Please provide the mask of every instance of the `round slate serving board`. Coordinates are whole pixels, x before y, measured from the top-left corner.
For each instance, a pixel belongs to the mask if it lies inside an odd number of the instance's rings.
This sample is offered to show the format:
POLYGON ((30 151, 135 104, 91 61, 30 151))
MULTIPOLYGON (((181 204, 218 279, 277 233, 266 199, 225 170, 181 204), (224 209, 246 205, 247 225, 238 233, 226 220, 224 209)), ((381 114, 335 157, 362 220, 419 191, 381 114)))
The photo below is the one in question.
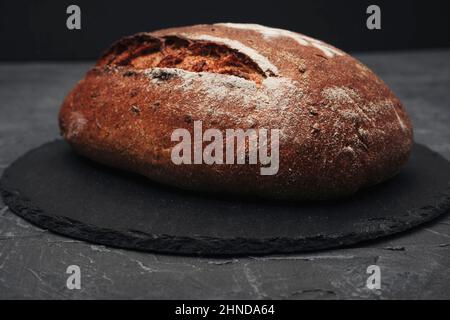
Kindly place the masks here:
POLYGON ((74 154, 64 141, 53 141, 29 152, 6 169, 1 180, 1 189, 5 202, 13 212, 36 225, 60 234, 94 243, 124 248, 164 253, 206 255, 253 255, 307 251, 343 246, 400 232, 432 219, 450 209, 450 162, 423 146, 415 145, 410 161, 396 177, 385 183, 362 191, 351 197, 337 201, 314 203, 299 203, 211 196, 184 191, 154 183, 142 177, 102 166, 74 154))

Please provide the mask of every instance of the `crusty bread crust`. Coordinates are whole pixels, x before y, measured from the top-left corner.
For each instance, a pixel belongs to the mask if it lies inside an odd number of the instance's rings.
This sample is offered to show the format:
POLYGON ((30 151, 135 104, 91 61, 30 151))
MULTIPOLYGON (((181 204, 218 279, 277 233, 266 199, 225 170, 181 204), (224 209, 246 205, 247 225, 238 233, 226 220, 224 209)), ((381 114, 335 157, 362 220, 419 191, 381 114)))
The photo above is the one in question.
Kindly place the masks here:
POLYGON ((216 24, 175 28, 140 34, 123 39, 112 46, 68 95, 62 105, 59 116, 62 135, 79 153, 104 164, 139 173, 153 180, 191 190, 207 191, 299 200, 326 199, 352 194, 361 188, 379 183, 396 174, 408 158, 412 147, 412 128, 411 123, 401 103, 388 87, 368 68, 350 56, 327 44, 293 32, 256 25, 236 24, 216 24), (261 176, 258 165, 174 165, 171 160, 171 149, 177 143, 170 141, 174 129, 185 128, 192 132, 193 121, 203 121, 203 129, 281 129, 279 153, 280 162, 278 174, 271 176, 261 176))

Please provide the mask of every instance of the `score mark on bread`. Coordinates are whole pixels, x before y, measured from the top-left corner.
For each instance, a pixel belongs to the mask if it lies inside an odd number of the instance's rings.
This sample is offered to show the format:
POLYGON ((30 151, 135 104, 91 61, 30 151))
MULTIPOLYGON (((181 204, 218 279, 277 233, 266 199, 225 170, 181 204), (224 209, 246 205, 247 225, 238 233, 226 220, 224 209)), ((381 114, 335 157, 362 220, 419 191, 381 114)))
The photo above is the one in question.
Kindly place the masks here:
POLYGON ((194 72, 208 72, 232 75, 259 83, 267 76, 276 75, 278 70, 268 59, 238 41, 205 35, 185 37, 180 35, 169 35, 161 37, 155 37, 148 34, 139 34, 121 40, 112 46, 98 62, 97 66, 128 66, 134 69, 169 68, 176 68, 194 72))

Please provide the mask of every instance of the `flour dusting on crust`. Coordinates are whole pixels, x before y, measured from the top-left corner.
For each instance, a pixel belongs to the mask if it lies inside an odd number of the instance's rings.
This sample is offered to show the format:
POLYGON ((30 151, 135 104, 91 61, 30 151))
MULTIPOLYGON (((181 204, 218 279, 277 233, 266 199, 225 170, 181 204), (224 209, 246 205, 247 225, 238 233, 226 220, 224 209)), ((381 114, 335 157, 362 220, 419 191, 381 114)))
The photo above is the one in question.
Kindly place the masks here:
POLYGON ((66 134, 66 138, 70 139, 75 137, 85 128, 88 123, 88 121, 81 112, 72 112, 70 115, 70 121, 68 122, 68 126, 66 134))
POLYGON ((302 97, 303 93, 293 80, 280 77, 271 77, 264 79, 261 85, 257 85, 255 82, 235 76, 205 72, 193 72, 175 68, 151 68, 143 72, 151 79, 152 83, 163 85, 168 81, 160 79, 175 78, 181 79, 182 83, 179 85, 181 89, 197 92, 199 96, 204 96, 213 102, 217 102, 223 100, 235 100, 237 105, 241 105, 244 107, 267 108, 276 108, 279 110, 286 110, 292 103, 292 99, 297 99, 302 97), (161 74, 166 75, 161 78, 161 74))
POLYGON ((331 102, 336 103, 353 103, 354 101, 354 97, 357 95, 355 91, 349 88, 345 87, 339 87, 333 86, 331 87, 326 88, 322 91, 322 95, 326 98, 331 102))
POLYGON ((283 37, 288 37, 293 39, 299 44, 303 46, 312 46, 322 51, 327 57, 331 58, 337 56, 341 56, 345 54, 338 49, 331 46, 321 41, 307 36, 283 29, 275 28, 268 27, 256 24, 230 23, 219 23, 215 25, 239 29, 250 30, 255 31, 261 33, 264 37, 268 38, 283 37))
POLYGON ((396 109, 394 105, 393 107, 392 107, 394 111, 397 118, 399 124, 402 130, 405 132, 407 131, 407 127, 406 126, 398 114, 397 110, 396 109))

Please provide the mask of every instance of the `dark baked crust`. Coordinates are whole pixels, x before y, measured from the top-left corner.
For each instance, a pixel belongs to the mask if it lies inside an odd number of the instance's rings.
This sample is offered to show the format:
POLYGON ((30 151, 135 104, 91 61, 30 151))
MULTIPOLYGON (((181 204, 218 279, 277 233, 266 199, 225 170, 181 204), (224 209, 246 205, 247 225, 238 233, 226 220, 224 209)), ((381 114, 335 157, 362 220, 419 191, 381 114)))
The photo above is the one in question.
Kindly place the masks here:
POLYGON ((366 67, 355 59, 328 45, 290 32, 253 25, 235 25, 217 24, 168 29, 132 36, 118 42, 108 51, 67 96, 61 108, 59 117, 62 134, 77 152, 102 163, 142 174, 154 180, 187 189, 255 195, 274 198, 305 199, 326 199, 351 194, 363 187, 376 184, 394 175, 407 160, 412 146, 412 129, 410 121, 401 103, 384 83, 366 67), (178 128, 185 128, 192 132, 195 119, 203 121, 203 128, 232 129, 264 128, 282 130, 280 138, 280 162, 278 174, 271 176, 260 176, 260 165, 174 165, 171 160, 171 149, 176 143, 171 141, 171 133, 178 128), (171 47, 173 43, 168 41, 186 41, 181 48, 171 47), (199 62, 204 69, 196 70, 199 62))

